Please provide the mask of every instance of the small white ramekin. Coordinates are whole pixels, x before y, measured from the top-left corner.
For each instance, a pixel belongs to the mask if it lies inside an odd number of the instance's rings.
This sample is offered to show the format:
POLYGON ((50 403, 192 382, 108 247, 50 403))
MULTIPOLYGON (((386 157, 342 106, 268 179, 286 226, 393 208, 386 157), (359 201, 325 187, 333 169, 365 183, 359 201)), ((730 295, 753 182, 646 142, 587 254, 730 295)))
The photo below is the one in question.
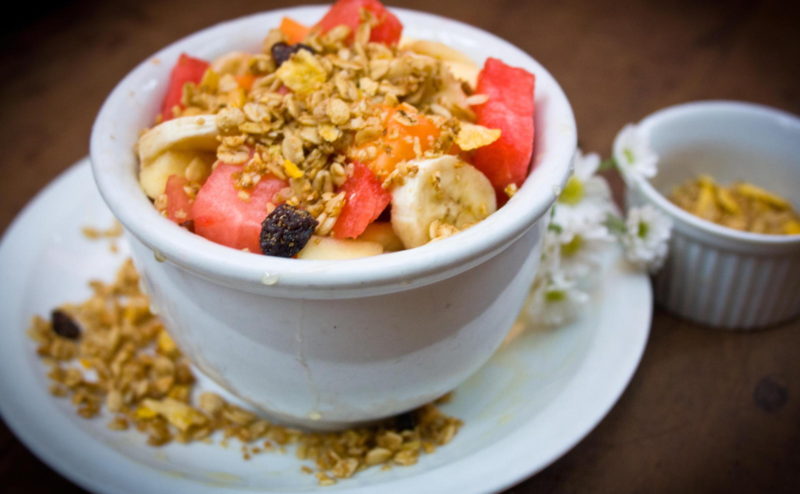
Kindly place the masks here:
POLYGON ((160 216, 139 187, 134 146, 140 131, 152 124, 164 92, 170 68, 181 52, 209 59, 232 50, 258 51, 267 30, 278 25, 284 15, 311 25, 324 14, 326 7, 302 7, 257 14, 214 26, 176 42, 142 63, 120 82, 103 105, 92 131, 91 154, 94 176, 103 197, 129 234, 134 258, 155 305, 182 350, 208 376, 254 406, 283 421, 318 428, 338 427, 388 416, 416 407, 456 387, 490 358, 519 312, 537 267, 545 214, 566 180, 576 145, 576 128, 570 105, 558 84, 544 68, 520 49, 482 30, 437 16, 394 8, 410 37, 441 41, 471 55, 479 64, 490 55, 524 68, 536 74, 536 139, 533 172, 517 194, 499 211, 473 227, 450 238, 410 250, 350 261, 312 261, 276 258, 233 250, 192 234, 160 216))
POLYGON ((650 181, 641 177, 629 178, 627 199, 630 205, 652 204, 670 217, 674 225, 668 261, 655 278, 656 301, 675 314, 705 325, 730 329, 747 330, 777 324, 800 314, 800 235, 767 235, 738 231, 698 218, 675 205, 666 198, 673 187, 700 174, 708 174, 723 184, 741 180, 761 186, 790 200, 795 208, 800 208, 800 119, 796 116, 768 107, 747 103, 727 101, 703 101, 677 105, 655 112, 641 121, 640 128, 659 157, 658 175, 650 181))

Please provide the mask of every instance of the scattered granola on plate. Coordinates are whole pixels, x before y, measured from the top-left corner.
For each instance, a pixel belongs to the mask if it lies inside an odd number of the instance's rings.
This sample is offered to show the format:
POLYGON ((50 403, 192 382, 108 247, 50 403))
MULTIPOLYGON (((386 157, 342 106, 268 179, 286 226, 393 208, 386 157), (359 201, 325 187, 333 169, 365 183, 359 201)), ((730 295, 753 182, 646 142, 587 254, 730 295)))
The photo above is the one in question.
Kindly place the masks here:
POLYGON ((146 435, 148 444, 158 446, 174 441, 185 443, 200 441, 210 442, 221 435, 223 444, 234 438, 241 441, 244 458, 294 445, 297 458, 313 462, 317 470, 302 465, 303 472, 316 475, 320 484, 328 485, 372 466, 414 465, 421 454, 430 453, 451 441, 462 424, 459 419, 445 415, 433 403, 385 421, 378 425, 333 432, 307 432, 274 424, 216 394, 198 389, 190 364, 170 337, 158 317, 151 312, 148 298, 139 289, 139 275, 130 261, 125 261, 111 284, 91 280, 92 296, 81 303, 64 305, 52 311, 50 318, 34 317, 28 334, 37 342, 37 354, 49 368, 52 395, 70 399, 80 416, 89 419, 103 417, 111 430, 134 429, 146 435))

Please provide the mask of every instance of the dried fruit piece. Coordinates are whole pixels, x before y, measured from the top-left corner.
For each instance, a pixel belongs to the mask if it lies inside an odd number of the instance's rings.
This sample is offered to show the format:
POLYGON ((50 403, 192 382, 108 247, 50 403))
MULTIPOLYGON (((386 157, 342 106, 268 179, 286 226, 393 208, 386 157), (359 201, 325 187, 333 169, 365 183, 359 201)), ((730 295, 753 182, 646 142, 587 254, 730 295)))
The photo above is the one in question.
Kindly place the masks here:
POLYGON ((72 340, 76 340, 80 338, 81 332, 80 326, 65 312, 58 309, 56 309, 51 312, 51 319, 53 331, 60 336, 72 340))
POLYGON ((266 255, 282 257, 294 257, 306 244, 319 223, 311 214, 301 209, 290 206, 286 204, 281 204, 270 213, 263 222, 260 238, 261 251, 266 255))
POLYGON ((413 410, 402 414, 395 417, 394 424, 394 428, 399 431, 412 430, 417 426, 419 421, 417 415, 416 410, 413 410))
POLYGON ((280 67, 285 62, 290 59, 293 54, 301 50, 306 50, 313 54, 315 53, 314 49, 307 45, 300 43, 293 45, 288 44, 284 42, 278 42, 273 44, 270 50, 273 60, 275 61, 276 67, 280 67))
POLYGON ((288 17, 284 17, 281 22, 279 28, 284 37, 288 43, 293 44, 299 43, 301 41, 306 38, 310 30, 310 27, 304 25, 288 17))

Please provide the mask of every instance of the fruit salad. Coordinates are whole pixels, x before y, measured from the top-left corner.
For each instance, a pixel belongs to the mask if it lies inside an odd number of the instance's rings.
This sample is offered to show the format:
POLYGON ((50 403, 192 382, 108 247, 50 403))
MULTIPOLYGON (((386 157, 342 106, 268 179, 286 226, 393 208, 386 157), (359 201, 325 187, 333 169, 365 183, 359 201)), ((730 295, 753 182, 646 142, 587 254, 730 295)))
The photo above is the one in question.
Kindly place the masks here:
POLYGON ((160 212, 173 221, 213 242, 259 254, 306 259, 347 259, 412 248, 453 235, 488 217, 515 192, 528 175, 534 144, 534 75, 489 57, 481 69, 466 55, 441 43, 403 37, 400 20, 376 0, 338 0, 317 23, 309 27, 287 17, 266 35, 261 53, 231 52, 208 62, 183 53, 174 66, 156 125, 144 132, 137 145, 140 184, 160 212))

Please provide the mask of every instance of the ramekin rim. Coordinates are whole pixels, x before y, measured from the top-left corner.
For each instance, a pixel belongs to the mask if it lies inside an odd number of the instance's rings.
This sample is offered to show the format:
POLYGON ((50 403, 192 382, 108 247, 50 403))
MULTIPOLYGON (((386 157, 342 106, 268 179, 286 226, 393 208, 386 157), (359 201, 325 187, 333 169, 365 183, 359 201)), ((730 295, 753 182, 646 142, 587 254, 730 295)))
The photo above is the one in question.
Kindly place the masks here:
MULTIPOLYGON (((680 221, 680 223, 712 235, 717 238, 753 245, 783 245, 800 244, 800 234, 788 234, 780 235, 745 232, 722 226, 689 213, 673 203, 654 187, 649 179, 639 175, 632 175, 627 180, 628 185, 632 184, 645 195, 648 200, 654 203, 674 220, 680 221)), ((800 117, 785 111, 760 104, 749 102, 730 100, 718 100, 714 99, 685 102, 669 106, 658 110, 648 115, 639 122, 640 129, 648 136, 653 125, 666 116, 688 111, 701 111, 705 109, 730 109, 742 111, 753 111, 773 117, 778 116, 795 121, 800 125, 800 117)))

